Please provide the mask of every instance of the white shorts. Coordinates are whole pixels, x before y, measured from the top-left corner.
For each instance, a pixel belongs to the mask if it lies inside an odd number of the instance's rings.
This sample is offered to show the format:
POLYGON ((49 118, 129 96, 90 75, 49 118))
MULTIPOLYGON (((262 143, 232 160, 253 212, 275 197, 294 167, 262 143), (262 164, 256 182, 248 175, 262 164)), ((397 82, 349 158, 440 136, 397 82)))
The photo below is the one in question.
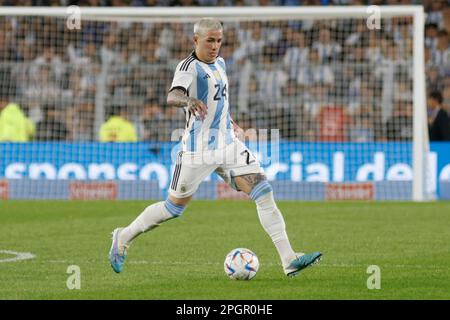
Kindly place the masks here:
POLYGON ((236 138, 235 140, 224 148, 219 150, 210 150, 198 152, 185 152, 181 151, 178 153, 177 160, 169 190, 169 194, 177 198, 184 198, 193 195, 202 181, 214 171, 219 175, 231 186, 235 188, 232 182, 232 178, 243 175, 255 173, 264 173, 257 160, 250 150, 241 141, 236 138))

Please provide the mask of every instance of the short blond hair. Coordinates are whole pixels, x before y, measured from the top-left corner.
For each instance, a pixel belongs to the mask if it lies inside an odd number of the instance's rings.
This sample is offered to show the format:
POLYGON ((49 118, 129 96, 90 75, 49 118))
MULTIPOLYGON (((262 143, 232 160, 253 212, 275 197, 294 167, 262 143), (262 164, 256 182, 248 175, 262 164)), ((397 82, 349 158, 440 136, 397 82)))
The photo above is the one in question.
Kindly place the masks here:
POLYGON ((214 30, 223 31, 223 27, 219 20, 218 20, 214 18, 202 18, 201 20, 197 21, 194 25, 194 34, 198 35, 203 34, 204 34, 209 31, 214 30))

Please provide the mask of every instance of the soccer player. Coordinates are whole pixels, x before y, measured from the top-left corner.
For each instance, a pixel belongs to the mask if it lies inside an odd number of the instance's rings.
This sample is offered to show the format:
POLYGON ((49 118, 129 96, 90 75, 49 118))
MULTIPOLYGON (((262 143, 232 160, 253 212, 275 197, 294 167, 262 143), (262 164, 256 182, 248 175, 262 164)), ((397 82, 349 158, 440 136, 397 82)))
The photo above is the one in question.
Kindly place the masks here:
POLYGON ((247 193, 255 202, 261 224, 272 240, 279 254, 285 274, 291 276, 298 274, 301 270, 319 261, 322 254, 318 252, 307 254, 294 252, 288 238, 283 217, 275 202, 271 186, 266 179, 263 171, 255 157, 235 135, 233 131, 241 129, 230 119, 228 93, 228 85, 225 62, 218 54, 223 39, 223 29, 220 22, 211 18, 204 18, 195 23, 193 40, 196 49, 185 59, 178 64, 167 99, 168 106, 183 108, 186 112, 186 129, 182 141, 182 151, 179 152, 167 199, 148 206, 131 224, 124 228, 118 228, 113 231, 112 242, 109 258, 113 270, 118 273, 122 271, 129 246, 137 236, 158 226, 163 222, 180 216, 203 180, 215 171, 235 189, 247 193))

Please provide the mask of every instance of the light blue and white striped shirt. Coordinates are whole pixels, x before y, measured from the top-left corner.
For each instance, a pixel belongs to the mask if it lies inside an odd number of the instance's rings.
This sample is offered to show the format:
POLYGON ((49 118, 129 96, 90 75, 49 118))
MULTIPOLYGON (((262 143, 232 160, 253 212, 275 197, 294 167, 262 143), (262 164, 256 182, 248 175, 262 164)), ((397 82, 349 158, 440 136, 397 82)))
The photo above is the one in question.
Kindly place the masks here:
POLYGON ((170 91, 176 88, 183 90, 189 96, 202 101, 207 107, 207 114, 204 120, 197 118, 185 107, 186 119, 186 123, 185 132, 182 139, 182 151, 200 151, 221 149, 231 143, 235 137, 231 121, 229 110, 228 87, 228 82, 225 63, 223 58, 218 56, 214 63, 206 63, 199 60, 194 52, 179 63, 176 69, 170 91))

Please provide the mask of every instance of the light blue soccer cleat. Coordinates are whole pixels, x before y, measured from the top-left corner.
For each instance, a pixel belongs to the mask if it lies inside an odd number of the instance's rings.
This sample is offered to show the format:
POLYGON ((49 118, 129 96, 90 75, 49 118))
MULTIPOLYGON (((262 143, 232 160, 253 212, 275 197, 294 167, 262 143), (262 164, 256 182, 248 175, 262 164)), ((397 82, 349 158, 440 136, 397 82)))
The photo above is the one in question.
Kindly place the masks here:
POLYGON ((292 277, 298 275, 300 271, 308 267, 318 263, 321 259, 322 255, 320 252, 312 252, 314 253, 304 254, 297 254, 297 258, 292 261, 289 265, 289 266, 284 269, 286 275, 290 277, 292 277))
POLYGON ((116 273, 120 273, 122 271, 123 267, 126 257, 127 253, 128 245, 124 245, 119 243, 119 235, 123 228, 118 228, 113 231, 112 236, 112 245, 109 254, 109 259, 111 266, 116 273))

